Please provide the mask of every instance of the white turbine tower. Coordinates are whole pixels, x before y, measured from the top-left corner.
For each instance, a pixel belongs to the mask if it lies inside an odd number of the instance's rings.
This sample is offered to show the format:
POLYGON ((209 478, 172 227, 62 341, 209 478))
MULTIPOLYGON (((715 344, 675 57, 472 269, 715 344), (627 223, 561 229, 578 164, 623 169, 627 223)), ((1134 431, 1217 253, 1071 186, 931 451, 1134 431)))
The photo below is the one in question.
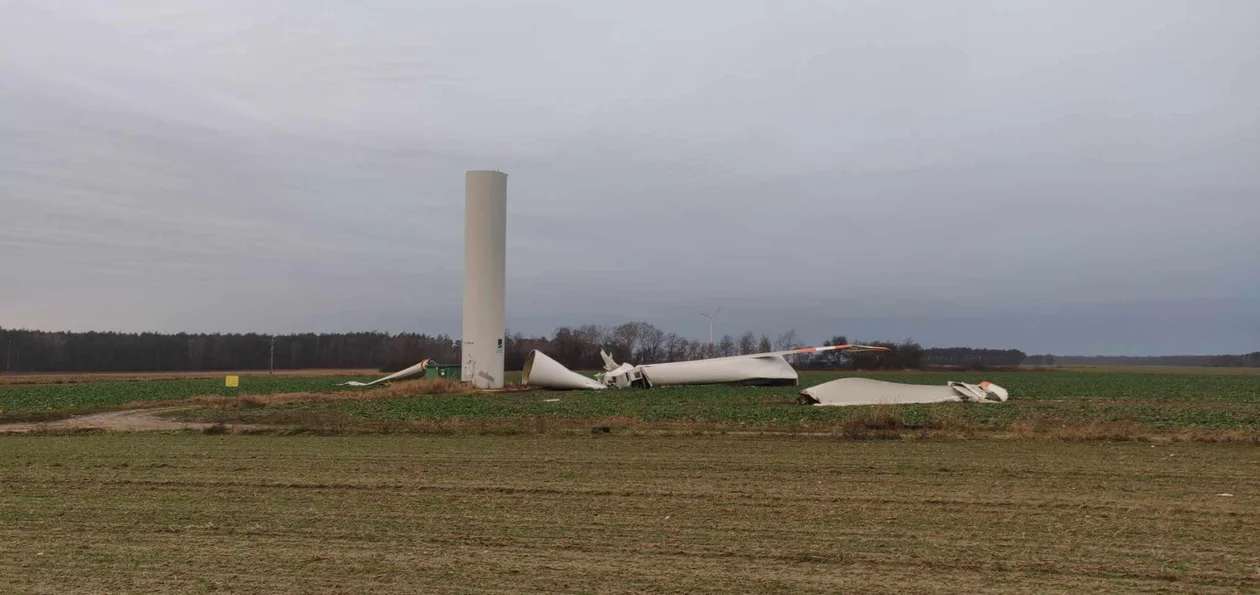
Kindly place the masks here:
POLYGON ((462 379, 479 388, 502 389, 504 372, 506 199, 507 174, 496 171, 467 171, 466 175, 464 281, 462 355, 462 379))

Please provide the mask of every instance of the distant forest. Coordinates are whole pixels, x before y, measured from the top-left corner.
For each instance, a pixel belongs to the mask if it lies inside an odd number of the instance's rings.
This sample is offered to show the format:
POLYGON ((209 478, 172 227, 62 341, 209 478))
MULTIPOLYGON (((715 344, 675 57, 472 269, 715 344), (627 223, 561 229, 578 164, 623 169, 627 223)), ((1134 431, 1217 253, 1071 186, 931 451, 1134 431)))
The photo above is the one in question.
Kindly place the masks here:
POLYGON ((1134 356, 1077 356, 1031 355, 1026 358, 1022 365, 1070 365, 1123 366, 1200 366, 1223 367, 1260 367, 1260 351, 1239 355, 1186 355, 1138 357, 1134 356))
MULTIPOLYGON (((373 368, 392 372, 427 358, 443 363, 459 363, 460 342, 450 336, 410 333, 392 334, 377 332, 271 335, 255 334, 187 334, 92 332, 51 332, 0 328, 0 372, 186 371, 233 370, 259 370, 274 369, 373 368)), ((773 338, 748 332, 738 336, 727 335, 713 341, 690 340, 641 321, 614 326, 588 325, 558 328, 550 337, 508 333, 505 342, 505 367, 510 370, 522 369, 527 353, 538 348, 572 369, 602 369, 601 348, 610 352, 618 362, 641 364, 766 352, 805 346, 793 330, 773 338)), ((1027 355, 1018 349, 924 348, 911 340, 852 342, 889 347, 890 353, 852 353, 826 352, 812 356, 793 356, 794 365, 805 368, 876 369, 911 369, 929 366, 991 367, 1020 365, 1027 355)), ((845 344, 851 341, 839 334, 825 344, 845 344)))

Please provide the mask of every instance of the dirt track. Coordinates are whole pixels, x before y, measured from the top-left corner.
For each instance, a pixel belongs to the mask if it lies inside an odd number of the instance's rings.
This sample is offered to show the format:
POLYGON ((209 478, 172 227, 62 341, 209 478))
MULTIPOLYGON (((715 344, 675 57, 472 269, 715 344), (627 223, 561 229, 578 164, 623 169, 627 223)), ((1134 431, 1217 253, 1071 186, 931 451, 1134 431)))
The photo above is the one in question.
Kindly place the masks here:
MULTIPOLYGON (((150 431, 199 430, 215 425, 208 423, 175 421, 162 416, 167 413, 188 409, 188 407, 165 407, 163 408, 116 411, 79 416, 56 421, 32 423, 0 424, 0 434, 42 431, 102 430, 124 432, 150 431)), ((245 429, 251 426, 228 426, 233 430, 245 429)))

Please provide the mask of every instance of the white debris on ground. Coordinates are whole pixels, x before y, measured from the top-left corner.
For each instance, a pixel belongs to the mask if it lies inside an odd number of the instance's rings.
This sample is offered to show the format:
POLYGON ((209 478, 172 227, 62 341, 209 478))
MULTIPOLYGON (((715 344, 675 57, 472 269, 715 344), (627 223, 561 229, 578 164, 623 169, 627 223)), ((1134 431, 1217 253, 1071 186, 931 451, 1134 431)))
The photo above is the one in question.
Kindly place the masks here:
POLYGON ((844 406, 894 404, 913 404, 959 402, 986 403, 1005 402, 1010 395, 1006 389, 988 382, 973 384, 951 381, 942 386, 904 384, 861 378, 842 378, 808 388, 800 393, 802 402, 818 406, 844 406))
POLYGON ((858 345, 836 345, 795 349, 765 353, 635 366, 628 363, 617 364, 608 353, 600 351, 605 363, 605 371, 590 378, 574 372, 537 350, 531 352, 526 361, 523 384, 534 387, 557 390, 616 388, 716 384, 781 385, 795 385, 800 381, 797 372, 786 360, 787 356, 837 350, 858 351, 887 351, 887 348, 858 345))
POLYGON ((376 380, 367 383, 356 381, 349 381, 338 385, 340 386, 354 386, 359 387, 375 385, 376 384, 406 378, 424 373, 425 370, 431 359, 426 359, 412 366, 376 380))
POLYGON ((596 380, 569 370, 564 366, 540 351, 535 350, 528 353, 522 375, 522 385, 555 390, 605 389, 605 385, 596 380))
MULTIPOLYGON (((619 364, 607 353, 600 351, 605 363, 605 371, 590 377, 572 371, 542 352, 535 350, 528 353, 522 375, 522 385, 552 390, 599 390, 614 388, 717 384, 794 385, 799 382, 798 373, 784 358, 791 355, 837 350, 867 351, 887 349, 860 345, 838 345, 688 361, 641 365, 619 364)), ((842 378, 801 390, 799 400, 803 403, 818 406, 841 406, 940 403, 952 402, 995 403, 1005 402, 1010 395, 1005 388, 985 381, 978 384, 951 381, 943 385, 915 385, 860 378, 842 378)), ((342 385, 367 386, 422 374, 431 361, 427 359, 411 367, 367 383, 351 381, 342 385)), ((560 399, 548 399, 543 402, 556 402, 560 399)))

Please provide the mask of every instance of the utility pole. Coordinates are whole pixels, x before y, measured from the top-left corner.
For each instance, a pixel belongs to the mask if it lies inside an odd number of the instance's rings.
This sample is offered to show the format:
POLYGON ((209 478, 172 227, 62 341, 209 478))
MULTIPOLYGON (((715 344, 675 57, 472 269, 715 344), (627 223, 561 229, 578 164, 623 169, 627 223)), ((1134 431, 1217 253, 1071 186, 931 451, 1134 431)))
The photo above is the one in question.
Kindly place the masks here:
POLYGON ((269 373, 274 375, 274 356, 275 336, 271 334, 270 339, 269 373))

